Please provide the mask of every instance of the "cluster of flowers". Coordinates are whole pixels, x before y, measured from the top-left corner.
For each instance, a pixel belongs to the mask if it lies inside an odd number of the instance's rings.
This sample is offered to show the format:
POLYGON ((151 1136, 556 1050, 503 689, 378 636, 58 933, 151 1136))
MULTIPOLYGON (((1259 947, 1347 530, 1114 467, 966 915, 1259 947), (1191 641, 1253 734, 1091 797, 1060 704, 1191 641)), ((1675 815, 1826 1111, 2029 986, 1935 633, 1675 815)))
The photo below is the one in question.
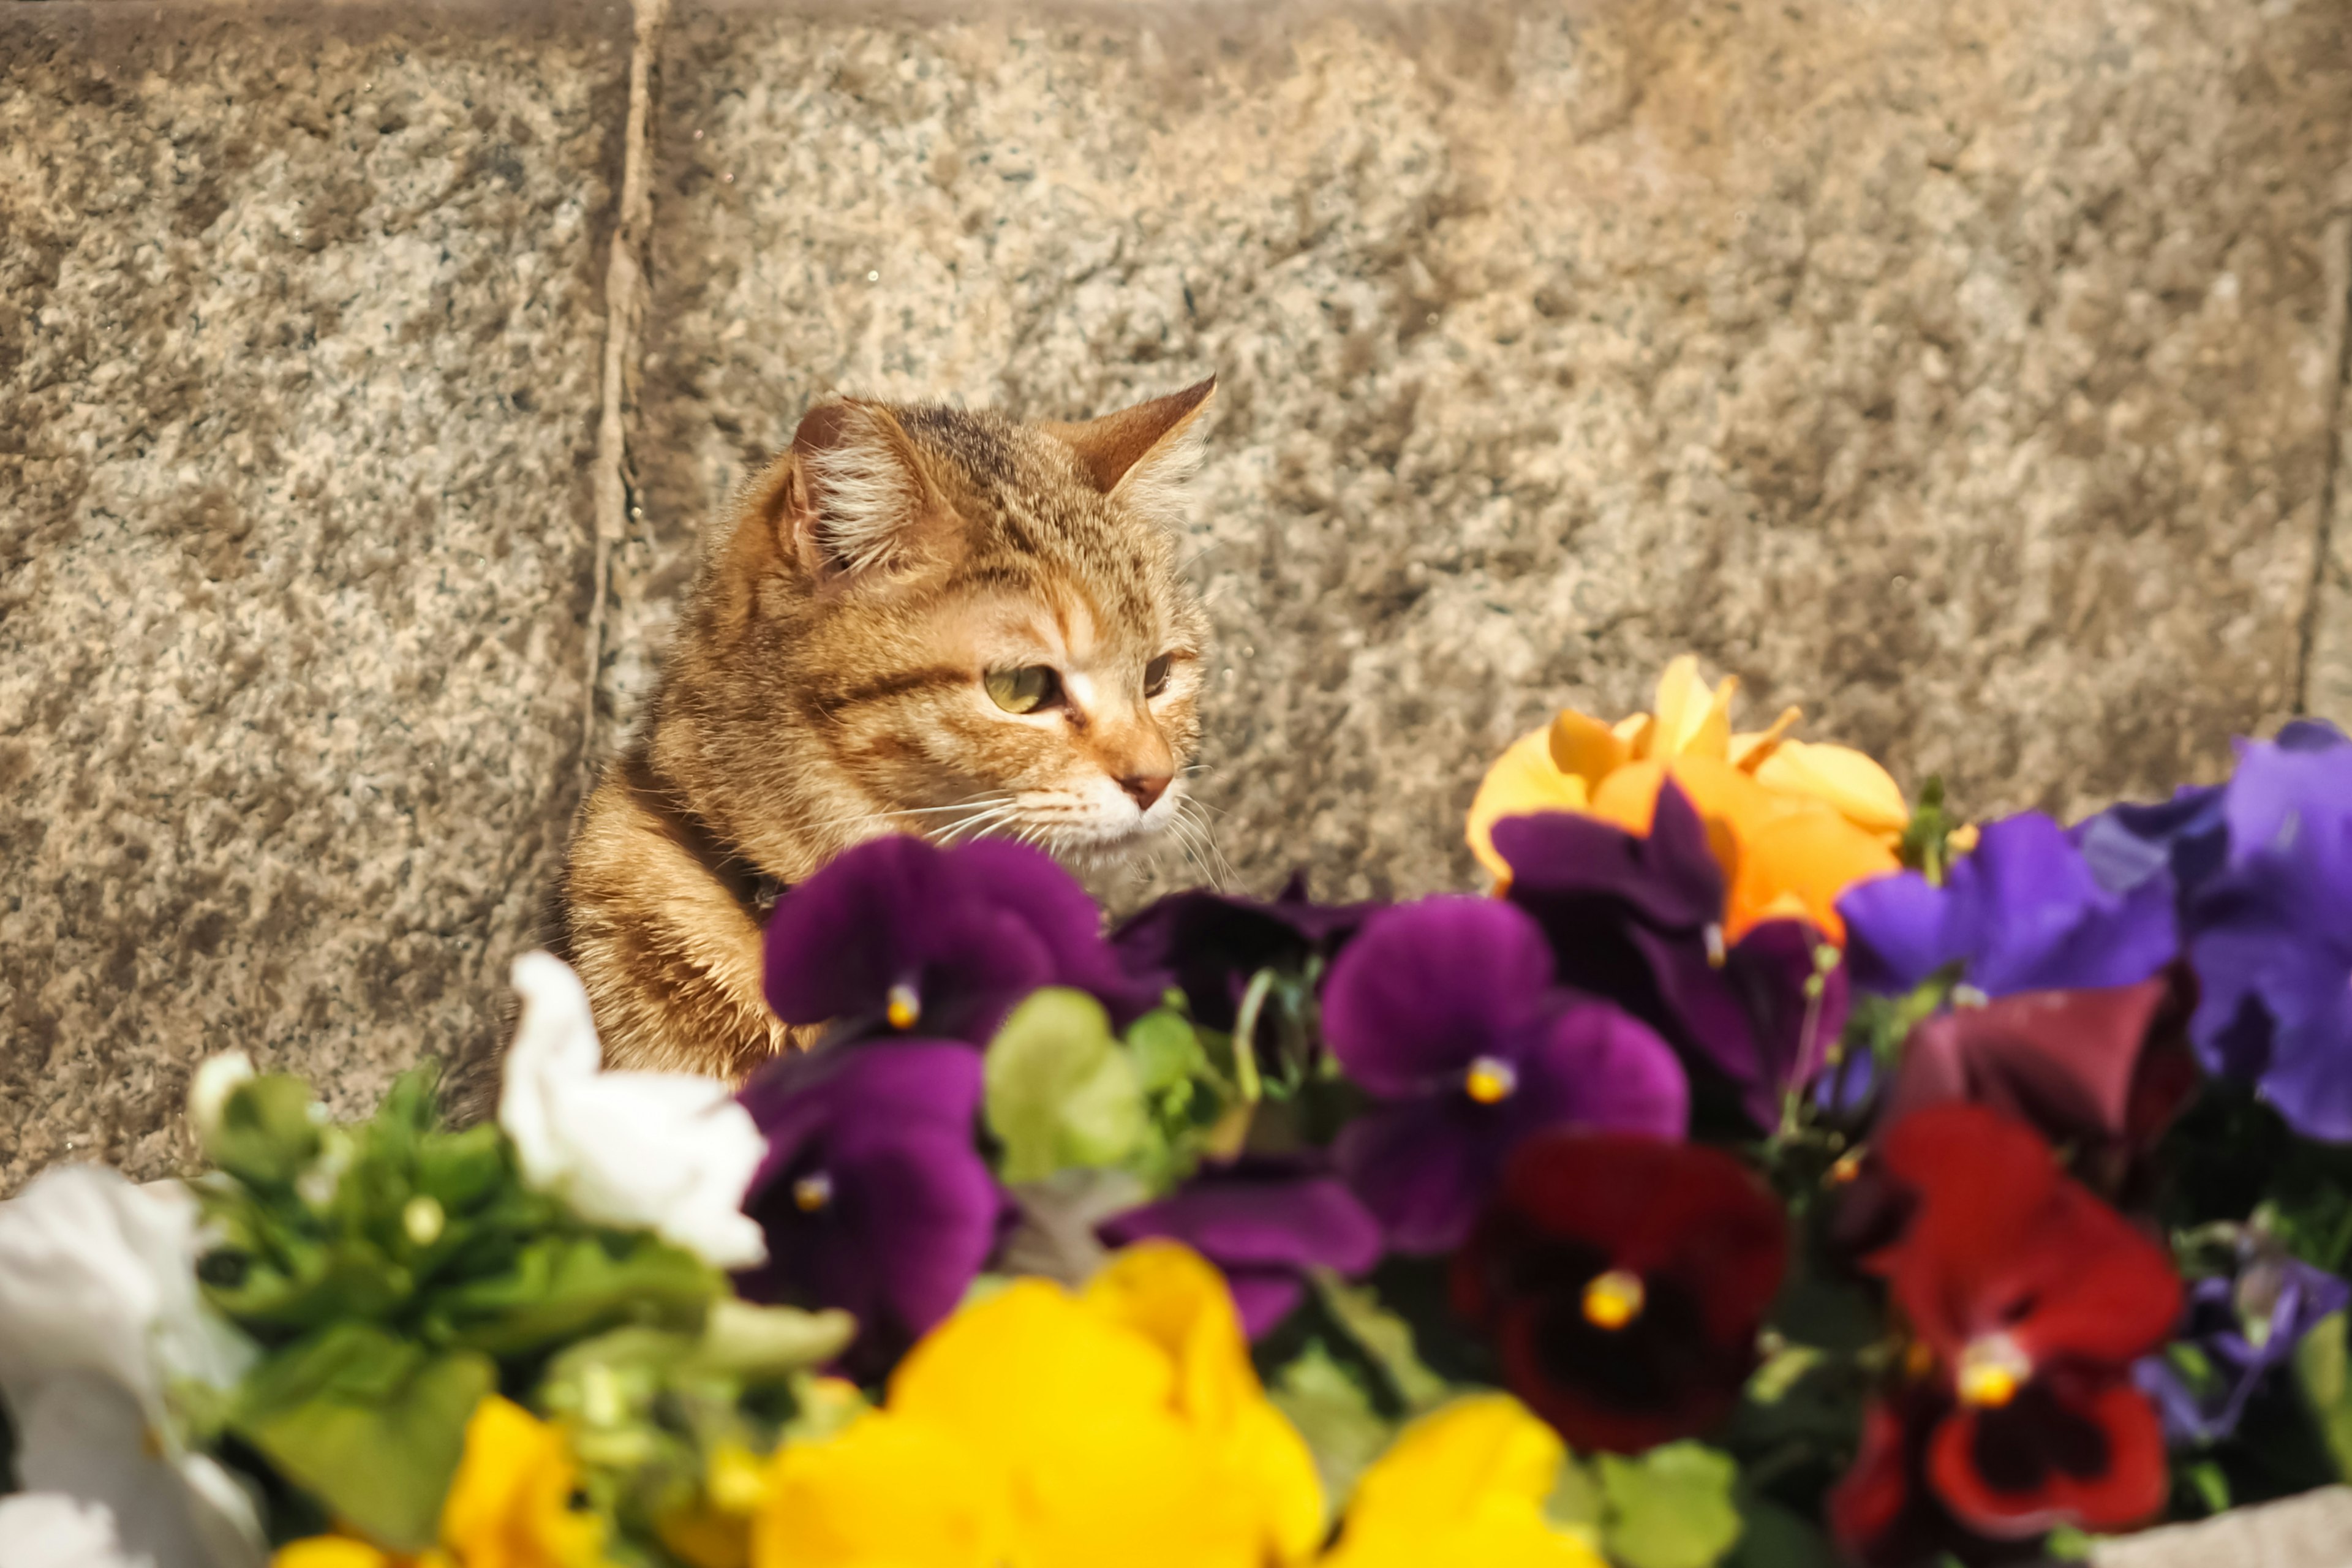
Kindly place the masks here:
POLYGON ((2312 723, 2244 748, 2230 782, 2065 826, 2033 814, 1964 828, 1852 750, 1730 728, 1733 690, 1676 660, 1650 710, 1612 726, 1570 711, 1511 748, 1486 778, 1467 830, 1494 892, 1373 906, 1180 893, 1104 934, 1097 907, 1058 867, 1017 845, 887 838, 856 848, 779 902, 766 930, 769 1004, 824 1038, 730 1096, 704 1080, 604 1071, 578 983, 543 954, 517 965, 525 1008, 495 1127, 438 1129, 426 1075, 404 1080, 368 1124, 325 1126, 301 1086, 224 1058, 197 1074, 190 1107, 215 1173, 148 1190, 89 1168, 51 1172, 0 1209, 0 1377, 22 1493, 0 1500, 0 1538, 48 1542, 26 1562, 354 1568, 666 1563, 716 1568, 1482 1563, 1583 1568, 2010 1560, 2155 1520, 2259 1500, 2351 1474, 2352 1052, 2352 742, 2312 723))

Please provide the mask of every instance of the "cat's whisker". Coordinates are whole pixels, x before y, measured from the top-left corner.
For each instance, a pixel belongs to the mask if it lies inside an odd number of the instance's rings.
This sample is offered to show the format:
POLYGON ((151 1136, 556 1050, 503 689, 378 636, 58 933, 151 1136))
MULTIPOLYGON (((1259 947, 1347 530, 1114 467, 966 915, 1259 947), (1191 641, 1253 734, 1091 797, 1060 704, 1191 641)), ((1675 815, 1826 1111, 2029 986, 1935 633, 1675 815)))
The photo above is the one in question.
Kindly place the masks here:
POLYGON ((990 829, 1017 817, 1021 808, 1017 802, 1005 802, 977 812, 972 816, 948 826, 939 833, 938 841, 943 846, 953 845, 959 837, 969 838, 982 836, 990 829))

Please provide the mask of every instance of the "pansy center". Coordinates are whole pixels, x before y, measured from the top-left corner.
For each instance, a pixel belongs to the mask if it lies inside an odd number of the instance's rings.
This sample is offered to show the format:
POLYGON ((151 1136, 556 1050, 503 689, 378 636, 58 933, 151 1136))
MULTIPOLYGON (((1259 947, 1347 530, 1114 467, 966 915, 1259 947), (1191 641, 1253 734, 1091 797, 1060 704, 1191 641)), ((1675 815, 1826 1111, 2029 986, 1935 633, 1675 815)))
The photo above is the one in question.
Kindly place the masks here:
POLYGON ((891 985, 887 993, 886 1011, 887 1020, 893 1028, 903 1031, 914 1027, 921 1016, 920 998, 915 987, 909 983, 901 982, 891 985))
POLYGON ((821 1170, 797 1179, 791 1186, 792 1198, 796 1207, 805 1213, 814 1213, 827 1206, 833 1199, 834 1190, 829 1175, 821 1170))
POLYGON ((1727 950, 1724 927, 1718 922, 1709 922, 1704 928, 1702 933, 1707 962, 1712 968, 1722 968, 1727 963, 1727 950))
POLYGON ((2032 1362, 2008 1334, 1996 1333, 1973 1339, 1961 1352, 1956 1373, 1956 1389, 1961 1403, 1977 1407, 1998 1408, 2009 1405, 2032 1373, 2032 1362))
POLYGON ((1645 1304, 1645 1288, 1640 1276, 1627 1270, 1611 1269, 1597 1276, 1585 1286, 1580 1307, 1585 1319, 1596 1327, 1612 1331, 1622 1329, 1640 1316, 1645 1304))
POLYGON ((1495 1104, 1509 1097, 1518 1086, 1516 1069, 1508 1062, 1490 1057, 1479 1056, 1469 1065, 1464 1079, 1465 1090, 1473 1100, 1482 1104, 1495 1104))

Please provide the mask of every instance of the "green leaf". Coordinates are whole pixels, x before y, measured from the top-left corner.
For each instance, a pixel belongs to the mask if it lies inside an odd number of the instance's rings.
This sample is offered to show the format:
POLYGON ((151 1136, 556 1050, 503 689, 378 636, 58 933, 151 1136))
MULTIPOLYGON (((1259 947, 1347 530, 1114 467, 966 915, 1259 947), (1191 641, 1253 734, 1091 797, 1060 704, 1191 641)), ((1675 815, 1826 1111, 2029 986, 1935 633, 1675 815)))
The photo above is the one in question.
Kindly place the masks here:
POLYGON ((444 1289, 432 1299, 433 1320, 450 1342, 504 1357, 539 1350, 625 1323, 700 1331, 709 1304, 725 1290, 723 1277, 694 1255, 647 1235, 600 1234, 543 1237, 524 1247, 503 1273, 444 1289))
POLYGON ((1051 987, 1034 994, 1013 1013, 988 1047, 983 1066, 987 1123, 1004 1149, 1001 1177, 1008 1183, 1036 1181, 1066 1168, 1116 1165, 1138 1152, 1148 1125, 1134 1064, 1114 1040, 1101 1004, 1080 992, 1051 987))
POLYGON ((1349 1497, 1360 1474, 1384 1451, 1393 1437, 1397 1427, 1380 1417, 1367 1391, 1320 1342, 1310 1342, 1303 1352, 1282 1367, 1267 1390, 1272 1403, 1296 1426, 1311 1451, 1328 1498, 1341 1500, 1349 1497))
POLYGON ((1726 1562, 1737 1568, 1822 1568, 1843 1560, 1820 1527, 1793 1510, 1768 1499, 1744 1494, 1740 1503, 1744 1527, 1738 1542, 1726 1562))
POLYGON ((1599 1457, 1600 1476, 1610 1510, 1605 1537, 1608 1556, 1625 1568, 1712 1568, 1738 1540, 1743 1523, 1733 1498, 1738 1471, 1729 1456, 1693 1441, 1659 1447, 1632 1459, 1606 1454, 1599 1457))
POLYGON ((2352 1481, 2352 1347, 2347 1347, 2347 1315, 2342 1310, 2326 1317, 2310 1330, 2296 1349, 2294 1364, 2305 1398, 2342 1479, 2352 1481))
POLYGON ((1208 1059, 1192 1023, 1173 1008, 1162 1007, 1143 1016, 1130 1026, 1125 1037, 1139 1084, 1147 1092, 1160 1093, 1184 1083, 1208 1068, 1208 1059))
POLYGON ((1314 1287, 1324 1306, 1391 1384, 1409 1413, 1424 1413, 1445 1402, 1454 1392, 1445 1380, 1431 1370, 1419 1354, 1411 1325, 1385 1306, 1371 1288, 1349 1285, 1331 1271, 1318 1269, 1313 1276, 1314 1287))
POLYGON ((273 1074, 251 1079, 233 1090, 222 1107, 219 1121, 207 1138, 205 1150, 222 1169, 252 1184, 280 1187, 292 1182, 320 1150, 320 1130, 311 1114, 312 1100, 307 1082, 297 1077, 273 1074))
POLYGON ((496 1368, 484 1355, 458 1352, 435 1356, 372 1325, 346 1322, 329 1326, 268 1358, 248 1376, 228 1425, 289 1479, 316 1496, 330 1511, 388 1549, 419 1552, 435 1543, 444 1497, 462 1457, 466 1424, 478 1402, 496 1388, 496 1368))

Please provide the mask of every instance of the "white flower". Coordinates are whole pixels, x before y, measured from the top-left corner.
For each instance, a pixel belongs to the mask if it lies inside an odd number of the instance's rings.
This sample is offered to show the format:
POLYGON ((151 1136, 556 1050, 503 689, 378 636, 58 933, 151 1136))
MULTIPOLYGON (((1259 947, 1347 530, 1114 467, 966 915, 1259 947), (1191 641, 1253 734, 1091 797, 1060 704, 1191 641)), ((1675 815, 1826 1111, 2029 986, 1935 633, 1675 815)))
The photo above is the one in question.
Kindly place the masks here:
POLYGON ((187 1098, 187 1114, 201 1144, 209 1150, 230 1096, 240 1087, 257 1076, 250 1057, 243 1050, 234 1050, 211 1057, 200 1065, 191 1078, 187 1098))
POLYGON ((618 1227, 648 1228, 723 1268, 746 1268, 766 1258, 761 1227, 740 1212, 743 1195, 766 1150, 764 1138, 722 1082, 693 1075, 604 1070, 585 992, 570 969, 548 953, 531 952, 517 960, 511 976, 524 1001, 517 1035, 506 1058, 498 1120, 515 1144, 524 1177, 533 1187, 560 1195, 583 1218, 618 1227))
POLYGON ((0 1387, 16 1432, 18 1475, 26 1488, 105 1506, 124 1552, 152 1559, 158 1568, 238 1568, 262 1560, 261 1536, 253 1503, 219 1465, 185 1450, 171 1415, 168 1391, 184 1380, 228 1388, 251 1362, 254 1347, 203 1302, 193 1270, 199 1247, 194 1200, 175 1184, 136 1188, 111 1170, 76 1165, 47 1171, 0 1209, 0 1387))
POLYGON ((56 1493, 24 1493, 0 1498, 0 1544, 5 1551, 0 1568, 154 1568, 154 1559, 142 1553, 134 1557, 124 1552, 111 1511, 102 1503, 83 1503, 70 1496, 56 1493))

